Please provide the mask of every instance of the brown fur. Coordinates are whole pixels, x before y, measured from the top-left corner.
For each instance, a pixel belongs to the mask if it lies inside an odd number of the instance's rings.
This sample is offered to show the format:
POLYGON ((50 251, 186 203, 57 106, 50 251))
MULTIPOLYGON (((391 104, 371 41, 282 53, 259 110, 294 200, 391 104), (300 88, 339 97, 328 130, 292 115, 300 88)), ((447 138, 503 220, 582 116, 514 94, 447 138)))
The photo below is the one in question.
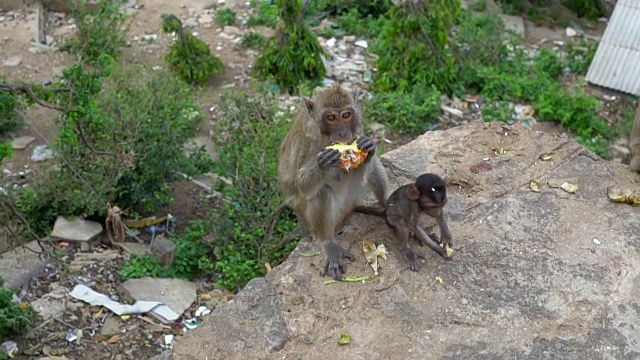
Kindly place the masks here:
POLYGON ((361 103, 358 98, 359 92, 347 93, 339 84, 315 93, 313 99, 305 98, 304 103, 300 108, 294 123, 280 146, 278 170, 280 183, 286 202, 295 212, 303 228, 323 243, 328 261, 339 252, 347 258, 354 257, 333 242, 337 227, 344 223, 354 209, 365 187, 370 186, 379 202, 384 205, 388 194, 388 183, 386 171, 376 156, 369 157, 363 165, 346 173, 336 167, 328 168, 320 168, 318 157, 338 134, 323 132, 323 115, 328 111, 338 111, 350 106, 354 108, 350 135, 364 138, 361 114, 361 103))

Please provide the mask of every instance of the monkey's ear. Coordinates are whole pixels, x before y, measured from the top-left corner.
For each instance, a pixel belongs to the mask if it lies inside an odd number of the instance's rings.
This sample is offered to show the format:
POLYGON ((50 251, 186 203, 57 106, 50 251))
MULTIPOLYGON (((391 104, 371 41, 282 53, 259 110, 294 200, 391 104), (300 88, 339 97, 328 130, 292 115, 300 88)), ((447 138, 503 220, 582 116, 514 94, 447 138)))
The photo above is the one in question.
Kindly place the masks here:
POLYGON ((407 196, 410 200, 415 201, 417 201, 420 197, 420 192, 416 186, 412 184, 412 185, 409 186, 407 192, 407 196))
POLYGON ((310 98, 306 97, 304 97, 304 102, 307 109, 309 113, 312 113, 315 106, 315 105, 314 101, 310 98))

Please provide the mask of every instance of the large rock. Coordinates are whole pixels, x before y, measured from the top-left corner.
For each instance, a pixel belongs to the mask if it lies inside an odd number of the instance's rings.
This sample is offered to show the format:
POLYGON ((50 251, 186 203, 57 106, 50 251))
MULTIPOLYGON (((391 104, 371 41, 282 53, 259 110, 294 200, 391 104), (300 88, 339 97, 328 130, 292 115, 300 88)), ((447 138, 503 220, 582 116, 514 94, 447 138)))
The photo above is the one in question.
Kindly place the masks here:
POLYGON ((450 227, 456 242, 453 262, 445 262, 425 247, 413 246, 426 257, 419 273, 409 271, 390 230, 379 218, 356 214, 338 240, 355 254, 357 261, 347 264, 347 274, 370 275, 361 249, 363 238, 385 243, 389 252, 388 261, 382 260, 381 276, 365 283, 336 283, 325 286, 319 272, 323 262, 322 256, 304 257, 299 253, 320 250, 317 243, 302 241, 288 259, 263 278, 252 280, 233 300, 216 308, 199 327, 176 340, 172 359, 399 359, 640 359, 640 345, 637 324, 640 320, 640 219, 637 208, 609 201, 605 193, 608 185, 637 190, 640 177, 626 166, 603 161, 572 141, 501 123, 483 123, 427 133, 409 144, 383 155, 394 189, 426 171, 448 176, 450 227), (576 195, 542 185, 549 179, 579 183, 576 195), (342 347, 336 344, 342 333, 351 334, 351 343, 342 347), (529 191, 529 179, 539 179, 541 193, 529 191), (538 160, 543 153, 553 153, 550 161, 538 160), (496 155, 499 148, 505 149, 504 155, 496 155))
POLYGON ((71 221, 62 216, 59 216, 54 224, 54 227, 50 237, 70 241, 87 242, 95 239, 102 231, 102 225, 97 222, 76 218, 71 221))
POLYGON ((156 278, 146 277, 144 278, 127 280, 122 286, 126 296, 135 301, 156 301, 162 303, 171 310, 169 311, 154 309, 150 314, 159 320, 166 324, 171 323, 179 318, 191 305, 196 300, 196 296, 197 285, 186 280, 166 278, 156 278), (176 317, 167 318, 163 317, 168 313, 173 313, 176 317))

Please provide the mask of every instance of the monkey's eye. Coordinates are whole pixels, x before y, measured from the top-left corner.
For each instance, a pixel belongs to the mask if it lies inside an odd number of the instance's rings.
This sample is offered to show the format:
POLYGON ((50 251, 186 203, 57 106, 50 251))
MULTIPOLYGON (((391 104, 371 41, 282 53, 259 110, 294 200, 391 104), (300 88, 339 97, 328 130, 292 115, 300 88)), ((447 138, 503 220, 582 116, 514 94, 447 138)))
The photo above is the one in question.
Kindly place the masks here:
POLYGON ((351 116, 351 113, 349 112, 345 112, 342 114, 342 118, 346 119, 347 118, 351 116))
POLYGON ((431 188, 432 192, 435 192, 436 191, 435 188, 431 188))
POLYGON ((330 115, 328 115, 327 118, 328 120, 332 121, 336 119, 336 116, 332 114, 330 115))

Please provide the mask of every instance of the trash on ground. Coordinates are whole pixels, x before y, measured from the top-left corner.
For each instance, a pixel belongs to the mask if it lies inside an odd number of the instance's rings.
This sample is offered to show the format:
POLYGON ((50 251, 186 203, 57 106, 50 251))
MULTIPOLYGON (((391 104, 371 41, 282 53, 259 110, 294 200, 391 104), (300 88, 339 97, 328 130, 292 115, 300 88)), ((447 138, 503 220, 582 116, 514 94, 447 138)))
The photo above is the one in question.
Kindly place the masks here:
POLYGON ((18 344, 14 341, 8 340, 10 341, 6 341, 1 344, 0 343, 0 348, 4 348, 9 358, 13 358, 18 352, 18 344))
POLYGON ((198 317, 206 316, 207 315, 211 313, 211 310, 205 306, 200 306, 195 312, 195 316, 198 317))
POLYGON ((71 291, 70 295, 75 298, 95 306, 104 306, 116 314, 119 315, 143 314, 151 311, 167 319, 177 319, 180 315, 176 313, 167 306, 160 302, 154 301, 137 301, 132 305, 124 305, 118 302, 112 300, 106 295, 94 291, 85 285, 79 284, 71 291))

